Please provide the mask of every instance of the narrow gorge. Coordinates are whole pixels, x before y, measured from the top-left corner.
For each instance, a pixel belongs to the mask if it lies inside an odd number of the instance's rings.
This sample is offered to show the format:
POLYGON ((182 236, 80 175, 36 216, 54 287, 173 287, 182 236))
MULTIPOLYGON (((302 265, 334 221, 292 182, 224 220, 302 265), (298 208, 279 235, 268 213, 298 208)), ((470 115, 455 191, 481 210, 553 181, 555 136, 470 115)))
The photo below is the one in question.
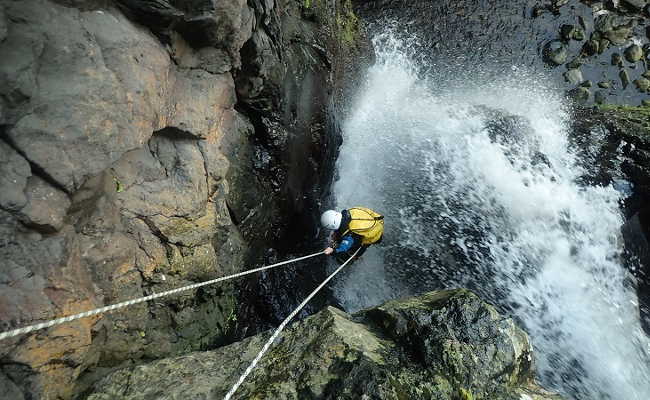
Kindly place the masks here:
MULTIPOLYGON (((338 127, 350 81, 372 55, 348 1, 329 1, 310 6, 294 1, 91 1, 0 1, 1 191, 0 195, 1 237, 0 308, 2 331, 240 271, 282 254, 286 236, 300 244, 312 236, 321 193, 330 178, 338 127)), ((260 290, 254 281, 208 287, 110 314, 89 318, 0 343, 0 381, 12 398, 66 399, 84 391, 86 385, 114 368, 222 345, 273 322, 272 318, 249 316, 265 314, 248 297, 260 290), (250 324, 236 323, 248 316, 250 324)))
MULTIPOLYGON (((354 399, 537 400, 566 399, 647 400, 650 396, 650 7, 645 0, 438 0, 0 0, 0 332, 228 275, 323 250, 328 240, 317 219, 326 208, 372 207, 386 216, 385 239, 345 269, 297 316, 235 393, 234 399, 354 399)), ((0 341, 0 399, 28 400, 222 399, 284 318, 335 269, 335 261, 323 256, 0 341)))

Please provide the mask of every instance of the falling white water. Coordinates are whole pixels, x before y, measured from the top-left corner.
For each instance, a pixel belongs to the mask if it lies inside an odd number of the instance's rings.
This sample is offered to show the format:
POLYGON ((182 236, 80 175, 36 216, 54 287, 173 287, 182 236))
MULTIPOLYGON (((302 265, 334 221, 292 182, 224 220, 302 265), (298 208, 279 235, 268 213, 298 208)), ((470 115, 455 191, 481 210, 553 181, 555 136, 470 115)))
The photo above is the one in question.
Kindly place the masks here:
POLYGON ((587 186, 578 183, 585 172, 579 165, 579 159, 570 149, 565 124, 568 117, 556 92, 540 88, 540 77, 530 77, 513 66, 513 79, 453 82, 430 72, 423 78, 400 42, 388 34, 376 38, 377 63, 371 69, 354 111, 344 127, 344 140, 337 165, 338 177, 333 189, 338 208, 364 205, 386 214, 385 243, 372 249, 335 284, 335 294, 346 309, 355 310, 393 298, 441 288, 468 286, 518 320, 530 335, 535 348, 540 380, 548 387, 576 399, 650 400, 650 342, 641 330, 632 278, 621 265, 622 249, 619 234, 622 218, 619 209, 620 194, 611 187, 587 186))

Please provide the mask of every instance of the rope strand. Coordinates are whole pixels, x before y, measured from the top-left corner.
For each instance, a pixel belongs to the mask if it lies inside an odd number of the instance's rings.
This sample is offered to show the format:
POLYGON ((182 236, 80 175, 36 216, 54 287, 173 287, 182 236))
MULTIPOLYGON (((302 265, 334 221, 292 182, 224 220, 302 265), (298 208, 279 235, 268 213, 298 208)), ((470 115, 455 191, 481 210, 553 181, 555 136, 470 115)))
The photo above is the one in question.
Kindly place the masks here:
POLYGON ((29 326, 0 333, 0 341, 9 338, 72 321, 83 318, 116 310, 132 305, 152 300, 181 292, 232 279, 284 265, 300 261, 320 255, 324 254, 324 251, 285 261, 275 264, 241 272, 231 275, 214 279, 159 293, 126 301, 119 303, 80 313, 29 326))
POLYGON ((285 327, 324 286, 350 262, 357 254, 361 249, 359 248, 351 257, 321 283, 297 308, 283 321, 265 344, 262 349, 233 386, 223 399, 225 400, 230 400, 236 391, 246 378, 252 371, 285 327))

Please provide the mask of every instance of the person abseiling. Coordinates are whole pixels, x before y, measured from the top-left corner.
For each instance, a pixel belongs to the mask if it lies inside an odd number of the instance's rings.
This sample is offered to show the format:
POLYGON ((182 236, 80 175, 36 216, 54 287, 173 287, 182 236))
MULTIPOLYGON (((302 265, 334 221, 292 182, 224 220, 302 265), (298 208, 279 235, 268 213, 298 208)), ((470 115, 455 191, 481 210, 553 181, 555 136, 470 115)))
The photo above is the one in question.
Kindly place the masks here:
POLYGON ((321 222, 322 226, 333 231, 330 237, 330 245, 324 251, 326 255, 334 254, 338 259, 347 258, 354 254, 356 250, 360 248, 360 250, 356 257, 360 257, 367 249, 372 244, 379 243, 382 239, 384 228, 384 217, 380 214, 370 209, 362 207, 354 207, 340 212, 333 210, 325 211, 321 216, 321 222))

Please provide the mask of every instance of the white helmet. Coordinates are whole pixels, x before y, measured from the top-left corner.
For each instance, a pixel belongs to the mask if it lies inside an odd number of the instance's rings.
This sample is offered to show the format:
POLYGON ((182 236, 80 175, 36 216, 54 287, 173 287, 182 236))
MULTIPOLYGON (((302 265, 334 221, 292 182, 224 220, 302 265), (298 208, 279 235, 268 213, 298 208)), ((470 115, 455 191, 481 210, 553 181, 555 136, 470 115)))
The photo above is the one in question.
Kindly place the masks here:
POLYGON ((332 210, 328 210, 321 215, 321 222, 322 226, 328 229, 333 230, 339 229, 341 223, 342 217, 342 213, 332 210))

